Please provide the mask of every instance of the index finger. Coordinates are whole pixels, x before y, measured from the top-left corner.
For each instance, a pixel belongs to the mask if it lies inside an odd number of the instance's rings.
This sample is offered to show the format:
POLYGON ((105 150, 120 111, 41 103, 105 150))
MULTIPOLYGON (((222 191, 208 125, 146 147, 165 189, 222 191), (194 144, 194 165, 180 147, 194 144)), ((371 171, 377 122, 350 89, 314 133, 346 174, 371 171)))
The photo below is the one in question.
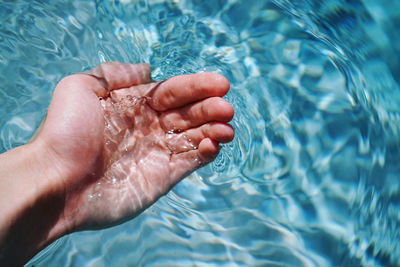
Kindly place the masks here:
POLYGON ((197 73, 199 74, 184 75, 173 77, 158 84, 155 89, 150 95, 151 99, 149 103, 153 109, 160 111, 164 111, 175 108, 184 106, 191 103, 207 98, 216 96, 221 97, 225 95, 228 91, 230 86, 228 80, 222 75, 214 73, 197 73))

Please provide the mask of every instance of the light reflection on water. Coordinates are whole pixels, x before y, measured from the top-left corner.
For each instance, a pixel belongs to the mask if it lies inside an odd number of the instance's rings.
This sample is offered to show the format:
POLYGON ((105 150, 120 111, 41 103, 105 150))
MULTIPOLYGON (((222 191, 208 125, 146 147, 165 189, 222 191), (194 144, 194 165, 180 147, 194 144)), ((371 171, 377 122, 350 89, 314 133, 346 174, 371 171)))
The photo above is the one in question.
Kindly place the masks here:
POLYGON ((230 80, 232 89, 226 98, 235 107, 235 140, 224 147, 215 162, 197 172, 174 188, 172 192, 137 218, 123 225, 99 232, 77 233, 63 239, 44 256, 35 262, 35 266, 57 265, 174 266, 216 265, 259 266, 395 266, 400 264, 399 204, 400 188, 399 172, 400 91, 398 85, 400 37, 396 30, 400 16, 396 1, 265 1, 155 1, 134 0, 130 1, 78 1, 43 4, 38 1, 2 3, 0 33, 0 95, 1 152, 26 142, 45 113, 54 86, 62 76, 93 67, 102 61, 147 62, 152 66, 154 79, 160 80, 174 75, 204 71, 220 72, 230 80))

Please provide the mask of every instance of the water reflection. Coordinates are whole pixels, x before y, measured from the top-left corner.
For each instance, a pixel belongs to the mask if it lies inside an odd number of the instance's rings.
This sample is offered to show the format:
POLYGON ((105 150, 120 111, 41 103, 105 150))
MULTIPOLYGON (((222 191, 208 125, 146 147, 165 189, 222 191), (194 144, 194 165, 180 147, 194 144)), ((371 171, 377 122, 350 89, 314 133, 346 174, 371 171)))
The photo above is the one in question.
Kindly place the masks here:
POLYGON ((1 147, 3 151, 26 141, 44 114, 53 86, 63 75, 89 68, 105 60, 150 62, 154 70, 152 77, 158 81, 177 74, 210 71, 222 73, 230 79, 233 89, 225 98, 234 105, 236 113, 233 123, 237 136, 233 143, 223 147, 221 154, 214 163, 202 169, 174 188, 173 192, 135 220, 122 226, 98 233, 77 234, 70 237, 63 250, 54 251, 47 261, 68 264, 116 262, 125 265, 152 265, 173 263, 178 266, 230 263, 237 265, 347 266, 398 265, 400 259, 398 204, 400 186, 397 178, 399 174, 400 93, 398 85, 400 36, 396 30, 399 14, 396 1, 251 1, 155 1, 133 0, 129 1, 97 1, 95 5, 84 1, 51 4, 15 2, 2 4, 2 15, 0 65, 2 90, 1 129, 1 147), (103 242, 91 242, 92 237, 103 242), (85 251, 78 257, 75 251, 85 251))

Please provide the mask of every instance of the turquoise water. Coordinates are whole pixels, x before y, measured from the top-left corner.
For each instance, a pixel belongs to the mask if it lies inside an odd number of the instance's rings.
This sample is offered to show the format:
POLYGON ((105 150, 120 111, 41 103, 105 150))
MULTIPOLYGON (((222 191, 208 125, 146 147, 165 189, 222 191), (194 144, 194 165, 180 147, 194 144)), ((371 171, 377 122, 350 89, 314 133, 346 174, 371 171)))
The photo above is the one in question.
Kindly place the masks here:
POLYGON ((160 80, 173 75, 203 71, 211 71, 223 74, 231 81, 232 89, 226 98, 233 104, 236 114, 232 123, 236 130, 236 138, 231 144, 225 145, 215 162, 198 171, 176 186, 173 191, 135 219, 122 225, 102 231, 74 233, 57 241, 31 261, 30 266, 400 266, 400 40, 400 2, 396 0, 321 1, 257 0, 204 1, 196 0, 169 1, 157 0, 82 1, 52 1, 50 5, 37 1, 3 1, 0 6, 0 153, 27 142, 44 115, 54 87, 63 76, 90 68, 103 61, 148 62, 152 65, 154 79, 160 80))

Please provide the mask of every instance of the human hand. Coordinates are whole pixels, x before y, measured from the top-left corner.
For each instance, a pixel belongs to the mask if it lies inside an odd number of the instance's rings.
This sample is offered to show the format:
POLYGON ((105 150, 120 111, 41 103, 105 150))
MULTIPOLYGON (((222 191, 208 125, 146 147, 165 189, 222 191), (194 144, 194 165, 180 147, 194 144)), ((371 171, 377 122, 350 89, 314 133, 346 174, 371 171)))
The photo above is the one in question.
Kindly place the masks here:
POLYGON ((233 128, 227 124, 233 117, 233 110, 230 104, 221 98, 229 89, 229 82, 219 74, 205 73, 174 77, 160 83, 151 81, 149 67, 145 64, 126 64, 111 62, 104 63, 87 73, 68 76, 57 85, 49 108, 47 117, 32 141, 43 145, 59 176, 51 181, 54 189, 65 193, 64 207, 57 224, 69 232, 84 229, 100 228, 122 222, 135 216, 167 192, 184 177, 201 166, 213 160, 218 153, 219 148, 218 144, 232 141, 234 134, 233 128))

